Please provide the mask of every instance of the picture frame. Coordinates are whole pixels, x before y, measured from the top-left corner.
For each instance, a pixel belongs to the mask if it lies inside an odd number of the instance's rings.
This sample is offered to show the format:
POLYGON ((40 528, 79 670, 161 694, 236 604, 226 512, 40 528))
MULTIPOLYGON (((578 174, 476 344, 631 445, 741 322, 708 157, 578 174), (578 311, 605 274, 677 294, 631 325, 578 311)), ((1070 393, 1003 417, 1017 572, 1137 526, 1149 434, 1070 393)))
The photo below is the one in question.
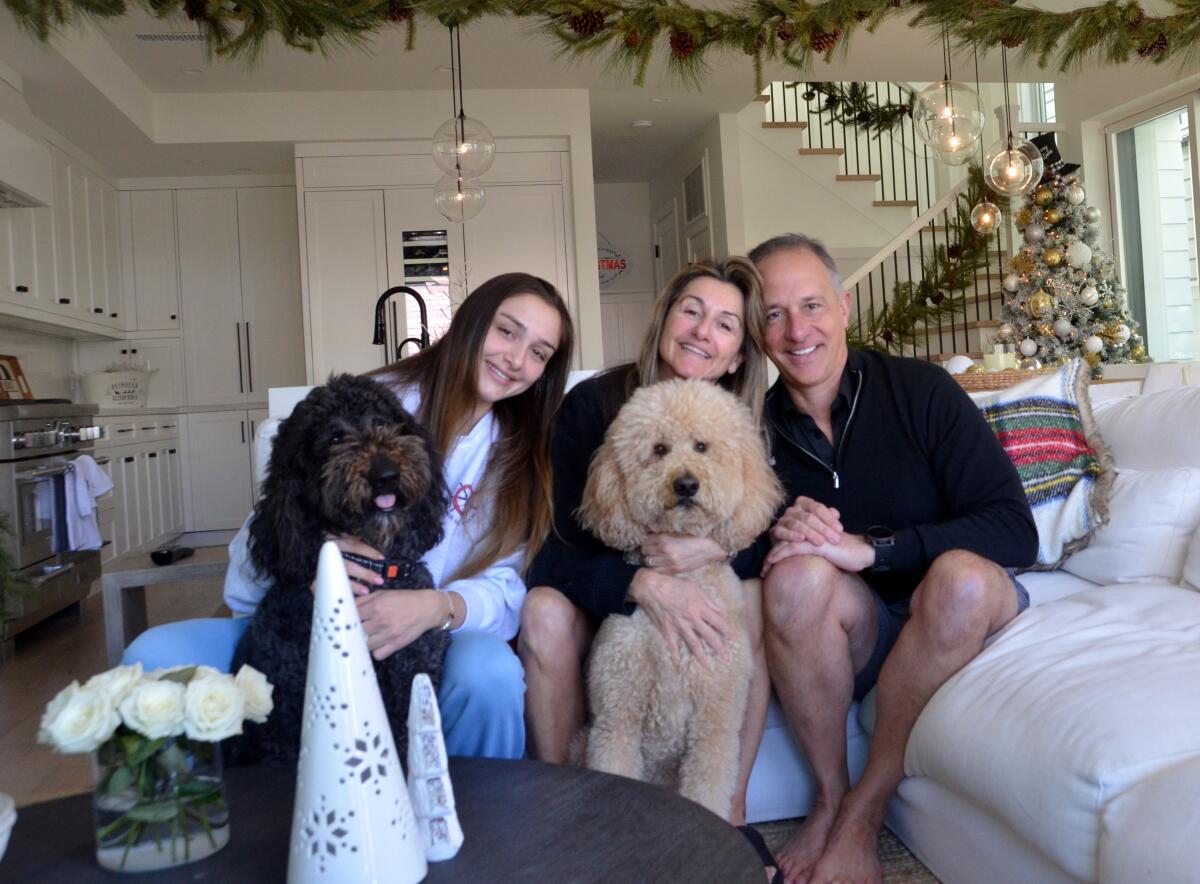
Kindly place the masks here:
POLYGON ((16 356, 0 355, 0 400, 32 400, 34 396, 27 379, 16 356))

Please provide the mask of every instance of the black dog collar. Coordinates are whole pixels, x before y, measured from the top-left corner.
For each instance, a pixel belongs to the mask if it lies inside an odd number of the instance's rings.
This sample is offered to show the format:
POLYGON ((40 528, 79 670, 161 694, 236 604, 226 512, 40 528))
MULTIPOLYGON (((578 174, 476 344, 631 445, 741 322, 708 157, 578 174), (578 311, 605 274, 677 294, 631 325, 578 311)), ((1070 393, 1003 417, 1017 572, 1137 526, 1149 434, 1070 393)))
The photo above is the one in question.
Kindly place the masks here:
POLYGON ((412 588, 416 581, 419 570, 423 567, 421 562, 407 559, 373 559, 343 551, 341 556, 346 560, 368 569, 382 577, 384 582, 380 588, 412 588))

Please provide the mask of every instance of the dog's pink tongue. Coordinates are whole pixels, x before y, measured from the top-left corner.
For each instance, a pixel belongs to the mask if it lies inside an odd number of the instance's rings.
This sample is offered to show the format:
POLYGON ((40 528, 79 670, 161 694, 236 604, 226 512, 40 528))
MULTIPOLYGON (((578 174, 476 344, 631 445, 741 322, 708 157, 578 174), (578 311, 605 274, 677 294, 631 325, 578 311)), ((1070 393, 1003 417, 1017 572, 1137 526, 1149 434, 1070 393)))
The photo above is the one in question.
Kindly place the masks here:
POLYGON ((396 494, 384 494, 378 496, 374 499, 375 505, 381 510, 390 510, 396 505, 396 494))

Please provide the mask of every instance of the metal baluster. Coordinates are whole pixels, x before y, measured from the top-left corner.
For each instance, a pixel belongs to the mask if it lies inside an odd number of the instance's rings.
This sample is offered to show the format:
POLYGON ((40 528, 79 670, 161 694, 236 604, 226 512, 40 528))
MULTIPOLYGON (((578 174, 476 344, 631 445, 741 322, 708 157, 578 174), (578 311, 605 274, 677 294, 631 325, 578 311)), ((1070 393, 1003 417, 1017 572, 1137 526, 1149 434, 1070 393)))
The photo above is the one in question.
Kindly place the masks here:
MULTIPOLYGON (((921 271, 923 275, 924 269, 924 262, 925 258, 924 247, 924 237, 920 234, 917 239, 921 271)), ((925 345, 925 358, 928 359, 930 355, 930 342, 929 325, 927 322, 924 329, 925 345)), ((932 227, 932 221, 929 226, 932 227)))
MULTIPOLYGON (((911 243, 911 239, 906 241, 904 245, 906 253, 907 275, 907 282, 912 284, 913 278, 911 243)), ((917 349, 915 335, 911 345, 913 351, 911 355, 915 358, 917 349)), ((903 353, 903 347, 901 347, 901 353, 903 353)))
MULTIPOLYGON (((889 141, 889 151, 891 163, 891 178, 892 200, 898 200, 896 185, 895 144, 896 143, 889 132, 888 143, 889 141)), ((891 101, 891 93, 892 85, 889 81, 887 85, 888 100, 891 101)))

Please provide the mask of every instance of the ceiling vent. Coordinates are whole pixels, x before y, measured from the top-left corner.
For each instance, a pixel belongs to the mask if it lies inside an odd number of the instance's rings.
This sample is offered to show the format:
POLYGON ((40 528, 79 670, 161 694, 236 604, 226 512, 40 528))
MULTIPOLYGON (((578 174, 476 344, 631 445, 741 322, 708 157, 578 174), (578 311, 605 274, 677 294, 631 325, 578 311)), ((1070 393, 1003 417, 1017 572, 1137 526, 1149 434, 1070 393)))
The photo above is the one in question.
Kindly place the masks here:
POLYGON ((207 40, 203 34, 195 33, 137 33, 134 38, 139 42, 146 43, 203 43, 207 40))

